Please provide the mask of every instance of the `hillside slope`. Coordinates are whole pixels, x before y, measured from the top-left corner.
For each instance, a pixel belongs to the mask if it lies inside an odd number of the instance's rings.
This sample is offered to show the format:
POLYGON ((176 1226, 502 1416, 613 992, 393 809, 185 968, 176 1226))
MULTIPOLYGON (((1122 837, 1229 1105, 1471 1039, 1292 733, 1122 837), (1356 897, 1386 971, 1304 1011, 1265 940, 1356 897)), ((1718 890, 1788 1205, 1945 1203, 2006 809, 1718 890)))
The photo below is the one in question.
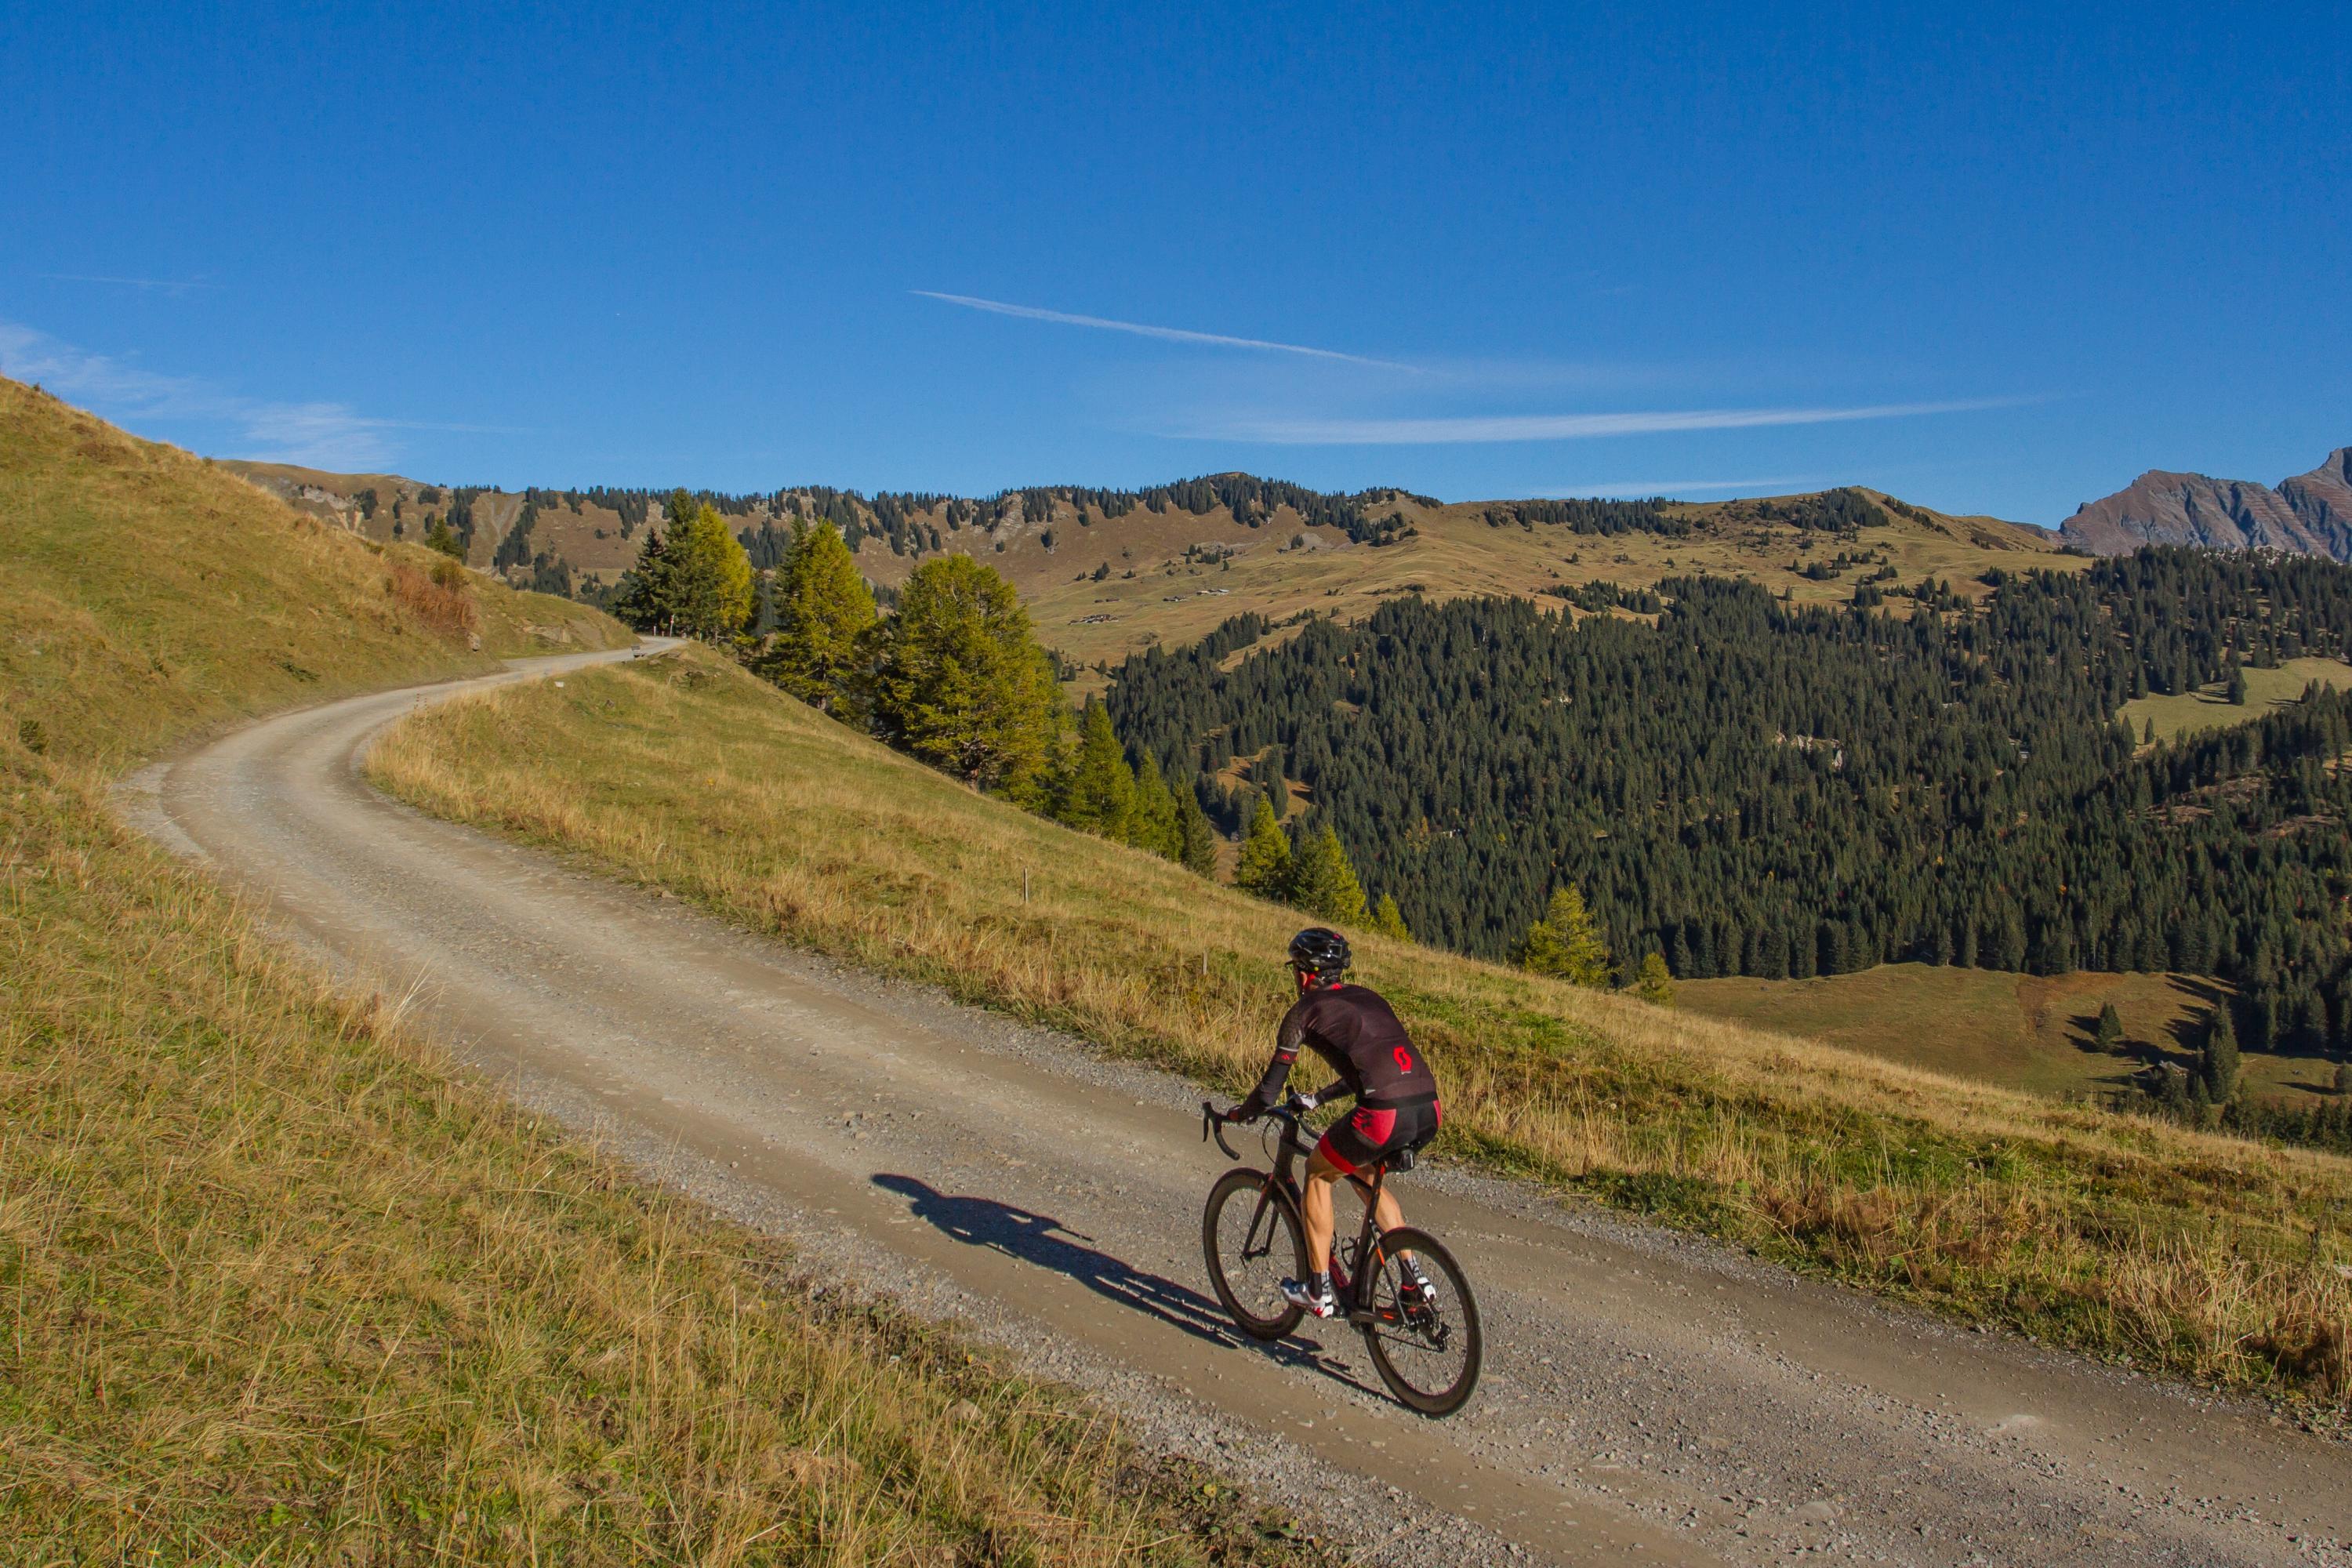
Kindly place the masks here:
POLYGON ((1322 1562, 1324 1552, 1267 1531, 1213 1481, 1140 1457, 1089 1411, 887 1310, 802 1280, 781 1248, 669 1197, 457 1077, 383 998, 345 995, 284 955, 237 899, 125 829, 110 804, 110 770, 211 727, 323 695, 498 668, 493 654, 623 644, 628 634, 585 607, 520 595, 345 536, 185 453, 137 441, 21 384, 0 382, 0 1260, 14 1327, 0 1342, 0 1557, 11 1562, 695 1562, 793 1561, 1322 1562))
MULTIPOLYGON (((1974 596, 1987 570, 2080 566, 2046 531, 1990 518, 1948 516, 1864 489, 1708 503, 1488 500, 1446 503, 1388 489, 1330 497, 1241 475, 1221 475, 1132 494, 1053 486, 985 498, 858 494, 805 488, 715 500, 761 565, 768 565, 796 517, 824 517, 845 524, 862 572, 877 585, 895 586, 924 559, 948 550, 973 554, 999 569, 1024 595, 1044 640, 1083 665, 1114 661, 1156 643, 1186 644, 1230 616, 1253 611, 1279 620, 1306 608, 1352 621, 1398 595, 1537 596, 1598 579, 1636 588, 1692 571, 1751 577, 1801 603, 1844 601, 1860 576, 1878 571, 1906 584, 1932 576, 1974 596)), ((420 538, 425 520, 466 497, 474 565, 548 556, 576 571, 581 584, 610 584, 635 561, 654 496, 609 490, 454 491, 386 475, 335 475, 268 464, 231 465, 335 526, 380 540, 420 538), (526 545, 508 542, 527 507, 532 521, 526 545)))
POLYGON ((625 627, 586 606, 512 590, 467 574, 434 577, 434 557, 418 551, 372 549, 333 532, 215 465, 167 446, 141 441, 26 384, 0 377, 0 710, 11 728, 28 723, 60 755, 113 764, 224 721, 351 690, 485 669, 498 658, 558 648, 616 647, 631 639, 625 627))
MULTIPOLYGON (((2337 1205, 2352 1194, 2352 1163, 2065 1107, 1572 988, 1425 948, 1362 936, 1363 972, 1405 1015, 1447 1084, 1446 1150, 1457 1156, 1547 1178, 1876 1290, 2018 1326, 2089 1350, 2247 1385, 2298 1388, 2331 1406, 2346 1397, 2352 1249, 2337 1205)), ((580 854, 632 879, 673 889, 757 930, 1048 1023, 1234 1090, 1254 1078, 1285 996, 1279 955, 1299 916, 976 795, 791 700, 704 650, 693 648, 545 689, 517 689, 416 716, 379 744, 372 764, 382 782, 429 810, 580 854)))

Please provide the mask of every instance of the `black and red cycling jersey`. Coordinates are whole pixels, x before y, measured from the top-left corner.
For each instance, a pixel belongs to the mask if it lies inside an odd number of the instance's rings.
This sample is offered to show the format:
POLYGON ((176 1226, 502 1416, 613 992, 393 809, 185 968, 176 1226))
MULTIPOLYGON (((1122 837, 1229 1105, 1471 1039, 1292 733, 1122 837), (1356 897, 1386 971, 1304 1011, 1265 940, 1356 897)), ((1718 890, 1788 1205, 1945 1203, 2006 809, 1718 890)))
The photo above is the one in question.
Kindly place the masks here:
POLYGON ((1372 990, 1349 983, 1306 991, 1282 1020, 1274 1055, 1259 1084, 1234 1114, 1244 1119, 1262 1114, 1277 1103, 1303 1044, 1326 1059, 1339 1079, 1318 1097, 1328 1100, 1345 1091, 1368 1107, 1396 1108, 1425 1104, 1436 1100, 1437 1089, 1433 1072, 1386 1002, 1372 990))

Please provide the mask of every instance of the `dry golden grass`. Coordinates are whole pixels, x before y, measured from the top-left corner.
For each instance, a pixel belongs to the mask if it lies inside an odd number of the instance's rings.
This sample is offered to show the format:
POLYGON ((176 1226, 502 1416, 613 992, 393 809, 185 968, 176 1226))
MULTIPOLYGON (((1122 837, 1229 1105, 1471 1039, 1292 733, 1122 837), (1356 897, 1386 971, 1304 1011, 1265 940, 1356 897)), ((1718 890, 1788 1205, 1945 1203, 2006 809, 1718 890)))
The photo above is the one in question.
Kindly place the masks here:
MULTIPOLYGON (((1363 974, 1397 1002, 1448 1084, 1447 1151, 1728 1238, 1769 1257, 1960 1315, 2004 1321, 2085 1351, 2341 1409, 2348 1393, 2352 1163, 2113 1117, 1363 936, 1363 974)), ((1230 1090, 1253 1079, 1285 995, 1278 958, 1297 916, 975 795, 804 709, 698 648, 549 687, 512 689, 413 717, 375 750, 375 777, 425 808, 580 854, 623 875, 668 887, 749 926, 1085 1035, 1113 1050, 1160 1062, 1230 1090)))
POLYGON ((625 644, 630 634, 593 608, 510 590, 478 576, 436 584, 429 552, 373 547, 307 517, 251 484, 174 447, 139 440, 19 382, 0 377, 0 728, 26 725, 58 754, 119 763, 227 720, 358 690, 488 668, 495 656, 625 644))
POLYGON ((1097 1410, 1004 1373, 900 1315, 797 1279, 776 1247, 628 1181, 614 1165, 451 1075, 377 999, 345 996, 284 956, 211 881, 132 838, 106 810, 109 768, 223 721, 334 693, 487 668, 492 653, 600 646, 626 635, 595 611, 456 576, 421 551, 382 550, 322 527, 183 453, 137 441, 16 383, 0 380, 0 1561, 14 1563, 1285 1563, 1325 1560, 1189 1466, 1142 1458, 1097 1410))
MULTIPOLYGON (((2232 994, 2227 984, 2206 977, 2162 973, 2075 972, 2050 976, 1906 963, 1799 981, 1734 977, 1677 983, 1676 1005, 1688 1013, 1801 1037, 1913 1066, 2049 1096, 2099 1101, 2133 1084, 2154 1056, 2190 1067, 2211 1008, 2232 994), (2098 1050, 2094 1038, 2097 1015, 2104 1004, 2116 1005, 2125 1035, 2115 1052, 2098 1050)), ((2334 1061, 2319 1056, 2247 1052, 2242 1080, 2252 1095, 2297 1110, 2333 1091, 2334 1061)))
MULTIPOLYGON (((1489 526, 1483 501, 1427 508, 1399 502, 1419 534, 1383 548, 1352 545, 1335 529, 1310 530, 1287 510, 1253 531, 1221 510, 1207 515, 1138 512, 1082 530, 1064 512, 1050 524, 1008 526, 1003 553, 970 531, 945 534, 950 547, 979 551, 1019 586, 1043 639, 1082 665, 1118 660, 1160 641, 1173 648, 1198 639, 1223 619, 1251 610, 1278 620, 1306 609, 1349 622, 1364 617, 1395 596, 1538 595, 1548 587, 1601 579, 1630 587, 1652 585, 1669 575, 1703 574, 1748 577, 1803 605, 1849 603, 1861 572, 1816 582, 1790 568, 1846 551, 1884 552, 1906 585, 1932 575, 1973 596, 1988 592, 1979 579, 1987 569, 2081 571, 2088 560, 2057 553, 2047 536, 2011 524, 1932 515, 1923 521, 1899 516, 1848 542, 1789 527, 1730 521, 1721 502, 1685 506, 1694 531, 1679 539, 1651 534, 1580 535, 1554 526, 1489 526), (1183 560, 1185 546, 1204 543, 1237 551, 1229 566, 1183 560), (1090 579, 1097 565, 1112 569, 1102 583, 1090 579), (1051 552, 1042 543, 1047 526, 1056 538, 1051 552), (1303 532, 1310 548, 1286 548, 1303 532)), ((912 567, 869 539, 859 554, 860 569, 890 581, 912 567)), ((1076 685, 1090 691, 1101 683, 1089 670, 1076 685)))
POLYGON ((210 881, 160 857, 111 822, 99 774, 48 763, 0 736, 0 1557, 12 1562, 213 1561, 920 1563, 1320 1561, 1186 1468, 1147 1462, 1098 1411, 1004 1373, 891 1311, 812 1287, 774 1246, 630 1183, 613 1164, 452 1078, 380 1002, 341 995, 285 958, 210 881))

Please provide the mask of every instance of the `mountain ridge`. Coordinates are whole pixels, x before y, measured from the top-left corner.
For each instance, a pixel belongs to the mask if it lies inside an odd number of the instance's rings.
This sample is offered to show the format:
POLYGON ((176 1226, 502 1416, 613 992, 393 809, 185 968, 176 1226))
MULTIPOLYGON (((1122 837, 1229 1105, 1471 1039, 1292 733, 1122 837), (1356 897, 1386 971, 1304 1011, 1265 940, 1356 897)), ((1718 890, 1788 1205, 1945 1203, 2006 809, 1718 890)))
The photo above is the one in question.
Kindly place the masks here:
MULTIPOLYGON (((1633 591, 1688 572, 1748 577, 1801 603, 1847 602, 1862 586, 1936 580, 1971 598, 1984 595, 1988 572, 2082 568, 2048 531, 1993 518, 1948 515, 1864 487, 1717 501, 1528 499, 1444 501, 1389 487, 1330 495, 1276 480, 1225 472, 1129 491, 1075 486, 1028 487, 982 498, 795 487, 751 495, 709 495, 760 567, 773 566, 797 519, 840 524, 863 575, 892 590, 924 560, 942 552, 968 552, 999 569, 1021 593, 1043 637, 1080 668, 1116 662, 1155 643, 1181 647, 1241 613, 1287 620, 1304 609, 1354 621, 1398 595, 1519 597, 1554 605, 1597 581, 1633 591)), ((646 522, 660 512, 667 492, 602 489, 506 491, 229 462, 223 463, 334 526, 382 539, 417 538, 434 516, 449 516, 472 563, 524 584, 597 597, 636 559, 646 522)))
POLYGON ((2127 553, 2147 544, 2178 544, 2221 550, 2271 549, 2352 562, 2352 447, 2341 447, 2313 470, 2284 479, 2276 486, 2192 473, 2151 468, 2115 493, 2084 504, 2057 530, 2064 542, 2103 556, 2127 553))

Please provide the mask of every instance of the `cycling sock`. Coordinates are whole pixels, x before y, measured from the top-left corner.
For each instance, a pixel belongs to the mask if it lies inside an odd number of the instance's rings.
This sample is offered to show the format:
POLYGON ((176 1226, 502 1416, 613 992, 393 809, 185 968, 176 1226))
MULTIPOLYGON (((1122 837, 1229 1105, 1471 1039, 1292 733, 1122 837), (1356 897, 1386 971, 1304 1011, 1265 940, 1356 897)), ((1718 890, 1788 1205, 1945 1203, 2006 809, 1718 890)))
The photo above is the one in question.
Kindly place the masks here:
POLYGON ((1334 1294, 1329 1274, 1326 1272, 1317 1272, 1310 1276, 1308 1282, 1311 1291, 1318 1297, 1328 1296, 1334 1294))

